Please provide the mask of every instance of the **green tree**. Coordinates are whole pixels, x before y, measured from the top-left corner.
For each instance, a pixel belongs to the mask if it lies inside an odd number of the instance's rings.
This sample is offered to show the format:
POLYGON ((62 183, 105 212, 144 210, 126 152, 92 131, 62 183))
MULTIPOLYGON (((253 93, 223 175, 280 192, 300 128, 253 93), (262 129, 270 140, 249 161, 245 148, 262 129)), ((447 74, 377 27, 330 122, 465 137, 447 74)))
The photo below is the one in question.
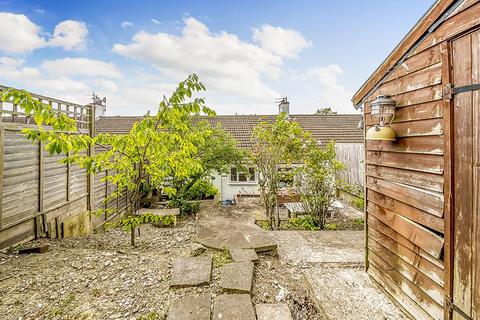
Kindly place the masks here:
POLYGON ((301 174, 301 178, 296 181, 295 186, 296 193, 300 194, 303 210, 312 217, 316 227, 324 230, 327 216, 327 211, 335 201, 337 189, 345 183, 338 177, 339 171, 344 169, 344 165, 336 159, 335 142, 333 141, 322 147, 312 141, 306 145, 308 145, 303 162, 303 165, 299 167, 297 172, 301 174))
POLYGON ((201 140, 196 146, 198 152, 198 156, 202 163, 203 170, 186 177, 182 177, 172 176, 172 183, 177 191, 169 203, 173 206, 180 207, 184 213, 193 213, 198 210, 198 205, 191 201, 199 200, 204 196, 211 195, 217 191, 210 182, 211 176, 217 173, 227 172, 232 166, 241 167, 245 157, 245 152, 237 147, 237 143, 234 138, 220 126, 212 128, 210 124, 206 121, 193 121, 192 130, 200 132, 207 132, 206 138, 201 140))
POLYGON ((337 114, 337 112, 332 110, 332 108, 330 107, 322 107, 324 108, 319 108, 315 113, 315 114, 326 115, 333 115, 337 114))
POLYGON ((51 154, 68 154, 64 162, 76 163, 91 173, 109 170, 106 180, 118 185, 117 190, 109 195, 106 201, 121 195, 127 190, 131 196, 128 197, 127 214, 118 224, 131 233, 131 244, 135 246, 135 229, 143 223, 156 222, 161 218, 156 216, 135 214, 138 209, 143 189, 156 188, 172 196, 178 191, 170 184, 171 178, 183 179, 205 172, 199 153, 198 146, 202 146, 212 134, 212 129, 192 130, 191 118, 202 113, 211 117, 215 114, 213 110, 206 106, 203 98, 191 98, 194 94, 205 90, 205 86, 201 83, 196 75, 190 75, 186 80, 181 82, 171 96, 162 100, 155 115, 147 114, 133 126, 128 134, 120 135, 100 134, 95 137, 79 134, 74 120, 61 113, 57 114, 52 107, 32 98, 30 94, 24 90, 10 89, 2 93, 2 101, 12 101, 25 111, 26 116, 32 116, 37 124, 36 128, 28 128, 23 131, 29 139, 42 141, 51 154), (100 150, 89 157, 79 152, 94 146, 100 150), (51 126, 52 130, 46 130, 43 126, 51 126))
POLYGON ((289 121, 285 113, 281 113, 274 122, 261 122, 254 128, 253 135, 253 139, 255 143, 251 156, 252 161, 258 169, 260 191, 267 218, 269 219, 270 228, 274 229, 280 227, 280 219, 278 209, 277 196, 279 189, 279 183, 285 174, 280 170, 281 166, 290 166, 294 163, 298 163, 302 161, 306 142, 309 135, 302 130, 298 123, 289 121))

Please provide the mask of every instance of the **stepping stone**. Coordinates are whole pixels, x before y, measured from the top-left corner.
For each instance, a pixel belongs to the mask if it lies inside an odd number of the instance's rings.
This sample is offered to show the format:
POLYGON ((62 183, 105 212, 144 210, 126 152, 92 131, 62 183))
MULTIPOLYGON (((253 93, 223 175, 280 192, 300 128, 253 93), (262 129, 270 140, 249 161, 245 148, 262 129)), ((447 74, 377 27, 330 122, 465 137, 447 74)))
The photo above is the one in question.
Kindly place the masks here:
POLYGON ((258 256, 255 251, 256 250, 250 249, 243 249, 233 248, 229 250, 230 255, 233 261, 237 262, 250 261, 254 262, 258 261, 258 256))
POLYGON ((193 295, 189 295, 184 297, 184 298, 173 301, 168 311, 167 320, 210 320, 211 298, 210 294, 203 294, 197 296, 193 295))
POLYGON ((223 295, 217 296, 214 303, 214 311, 213 320, 256 320, 255 312, 249 294, 224 294, 223 295))
POLYGON ((252 288, 254 272, 254 266, 253 262, 248 261, 246 262, 235 262, 229 263, 223 266, 221 270, 220 286, 223 290, 227 292, 238 293, 250 293, 252 288))
POLYGON ((257 304, 255 307, 258 320, 273 320, 271 319, 280 320, 293 320, 288 305, 283 303, 281 304, 257 304))
POLYGON ((250 244, 250 248, 253 248, 257 253, 259 252, 272 251, 277 249, 277 243, 269 236, 262 234, 252 234, 248 235, 245 235, 246 239, 248 240, 250 244))
POLYGON ((212 260, 211 256, 200 256, 198 257, 194 257, 180 258, 176 260, 173 267, 172 272, 170 283, 170 287, 184 287, 201 285, 207 283, 211 280, 212 264, 212 260))

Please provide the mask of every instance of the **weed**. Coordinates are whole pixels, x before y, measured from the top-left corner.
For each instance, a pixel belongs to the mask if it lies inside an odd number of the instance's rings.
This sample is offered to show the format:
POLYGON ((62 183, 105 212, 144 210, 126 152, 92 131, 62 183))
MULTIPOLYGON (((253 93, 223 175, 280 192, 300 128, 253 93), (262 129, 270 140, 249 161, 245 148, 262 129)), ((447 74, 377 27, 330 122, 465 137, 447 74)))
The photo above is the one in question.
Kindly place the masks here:
POLYGON ((212 257, 213 263, 215 267, 221 267, 231 261, 231 258, 229 252, 226 250, 222 251, 214 250, 216 251, 212 251, 212 257))
POLYGON ((362 218, 356 218, 355 220, 354 218, 354 223, 358 226, 363 226, 364 224, 364 219, 362 218))
POLYGON ((63 314, 65 310, 75 299, 75 294, 71 293, 63 300, 61 301, 60 302, 59 306, 53 309, 50 313, 49 317, 52 318, 63 315, 63 314))
POLYGON ((337 230, 337 224, 333 223, 329 224, 325 224, 325 229, 328 230, 337 230))
POLYGON ((315 223, 313 219, 310 215, 306 215, 304 216, 290 219, 288 224, 290 228, 295 229, 306 230, 315 231, 320 229, 315 225, 315 223))
POLYGON ((261 221, 257 221, 257 225, 258 225, 264 230, 271 230, 269 222, 264 220, 259 220, 261 221))
POLYGON ((148 314, 142 315, 137 319, 139 320, 155 320, 160 319, 160 315, 156 312, 149 312, 148 314))
POLYGON ((364 209, 364 204, 365 206, 364 199, 362 198, 356 197, 352 197, 351 202, 350 200, 351 205, 358 209, 358 210, 363 211, 364 209))

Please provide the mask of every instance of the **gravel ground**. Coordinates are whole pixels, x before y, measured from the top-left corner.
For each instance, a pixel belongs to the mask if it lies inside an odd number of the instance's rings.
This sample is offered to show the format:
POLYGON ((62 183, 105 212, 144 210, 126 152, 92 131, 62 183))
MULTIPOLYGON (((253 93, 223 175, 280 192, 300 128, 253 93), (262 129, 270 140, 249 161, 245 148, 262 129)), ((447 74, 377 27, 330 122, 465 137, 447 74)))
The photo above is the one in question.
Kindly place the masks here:
MULTIPOLYGON (((151 226, 142 227, 140 236, 137 240, 138 247, 132 248, 129 244, 129 234, 117 229, 86 237, 57 240, 41 239, 25 245, 50 244, 50 251, 40 254, 18 255, 14 253, 0 255, 0 319, 164 319, 168 311, 171 301, 187 294, 209 292, 214 296, 221 293, 218 283, 220 275, 219 268, 230 260, 225 252, 207 250, 204 254, 212 254, 214 262, 212 281, 207 285, 197 287, 173 289, 169 289, 170 270, 177 257, 188 256, 199 246, 193 242, 197 227, 195 221, 191 219, 173 228, 158 228, 151 226)), ((267 255, 262 257, 256 267, 252 299, 254 303, 288 302, 295 319, 321 319, 307 296, 304 283, 300 272, 281 262, 275 257, 267 255)))

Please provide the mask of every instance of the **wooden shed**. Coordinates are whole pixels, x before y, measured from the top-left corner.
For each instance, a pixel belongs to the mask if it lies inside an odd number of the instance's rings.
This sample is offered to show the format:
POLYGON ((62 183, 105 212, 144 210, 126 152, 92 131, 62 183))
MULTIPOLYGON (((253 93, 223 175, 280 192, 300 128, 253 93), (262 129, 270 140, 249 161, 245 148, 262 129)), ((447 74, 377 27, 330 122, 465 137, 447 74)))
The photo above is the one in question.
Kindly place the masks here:
POLYGON ((480 2, 476 0, 438 0, 356 93, 352 100, 356 108, 363 108, 366 131, 372 126, 371 103, 378 95, 391 95, 397 102, 395 117, 391 126, 397 133, 397 141, 366 141, 366 267, 370 275, 408 312, 416 319, 480 319, 480 58, 480 2))

